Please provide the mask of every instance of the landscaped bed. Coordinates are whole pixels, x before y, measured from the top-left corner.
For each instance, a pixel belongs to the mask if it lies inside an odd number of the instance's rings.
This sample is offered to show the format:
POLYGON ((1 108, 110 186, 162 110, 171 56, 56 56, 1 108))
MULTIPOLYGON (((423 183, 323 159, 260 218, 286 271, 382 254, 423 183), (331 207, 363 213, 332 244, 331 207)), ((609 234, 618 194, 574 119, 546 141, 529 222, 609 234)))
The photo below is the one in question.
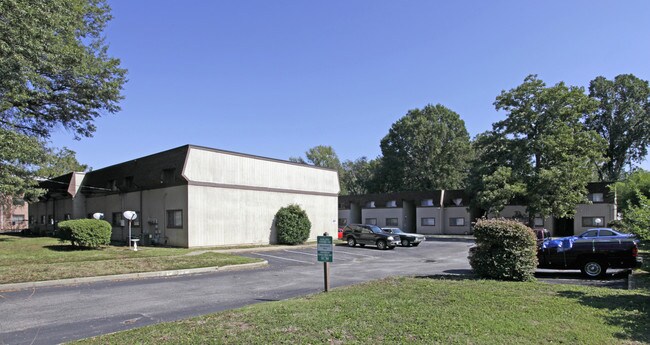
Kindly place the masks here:
POLYGON ((242 344, 347 344, 416 343, 439 344, 634 344, 650 342, 650 292, 646 290, 625 290, 532 282, 506 282, 468 279, 392 278, 350 287, 335 289, 331 292, 278 302, 261 303, 240 309, 169 323, 165 323, 89 339, 81 342, 92 344, 119 344, 123 343, 156 344, 164 343, 183 344, 231 343, 242 344))
POLYGON ((196 255, 186 255, 197 251, 190 249, 154 247, 138 247, 138 251, 134 251, 125 246, 109 246, 98 249, 84 249, 74 248, 66 243, 60 243, 58 239, 49 237, 25 237, 14 235, 0 235, 0 284, 26 282, 118 274, 204 267, 217 267, 261 261, 260 260, 221 253, 207 252, 196 255))

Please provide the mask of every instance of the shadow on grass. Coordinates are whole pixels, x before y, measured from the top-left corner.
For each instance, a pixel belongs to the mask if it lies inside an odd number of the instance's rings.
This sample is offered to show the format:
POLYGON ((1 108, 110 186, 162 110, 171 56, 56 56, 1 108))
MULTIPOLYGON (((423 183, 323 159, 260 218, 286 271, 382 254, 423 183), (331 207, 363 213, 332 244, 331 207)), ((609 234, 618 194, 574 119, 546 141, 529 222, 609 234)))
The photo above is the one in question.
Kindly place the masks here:
POLYGON ((42 247, 44 248, 52 251, 61 252, 65 252, 84 251, 101 250, 101 248, 80 247, 67 244, 62 244, 58 245, 49 245, 42 247))
POLYGON ((456 281, 465 280, 479 280, 480 278, 474 274, 472 270, 468 269, 455 269, 453 270, 447 270, 442 273, 443 274, 423 275, 416 276, 413 278, 422 279, 445 280, 458 280, 456 281))
POLYGON ((609 316, 605 316, 605 322, 611 325, 621 327, 625 330, 625 333, 620 333, 613 335, 621 340, 645 343, 650 342, 650 315, 650 297, 646 294, 641 293, 632 295, 589 296, 582 292, 570 291, 559 291, 559 295, 566 298, 578 300, 581 304, 600 309, 605 309, 609 311, 609 316))

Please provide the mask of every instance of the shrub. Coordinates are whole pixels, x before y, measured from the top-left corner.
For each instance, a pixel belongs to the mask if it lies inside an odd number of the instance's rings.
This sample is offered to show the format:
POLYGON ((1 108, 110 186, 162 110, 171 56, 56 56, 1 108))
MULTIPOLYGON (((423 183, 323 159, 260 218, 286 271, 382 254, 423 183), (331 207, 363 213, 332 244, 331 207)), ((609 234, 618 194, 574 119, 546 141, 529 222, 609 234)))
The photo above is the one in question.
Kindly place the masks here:
POLYGON ((306 213, 299 205, 293 204, 282 208, 277 212, 275 217, 278 243, 283 244, 288 244, 292 245, 304 243, 308 239, 311 228, 311 223, 306 213))
POLYGON ((62 242, 69 241, 74 246, 97 248, 103 245, 108 245, 110 242, 112 227, 106 220, 86 219, 78 219, 76 220, 69 220, 58 223, 60 231, 59 235, 62 242))
POLYGON ((534 273, 538 263, 536 255, 536 239, 532 230, 519 222, 501 219, 492 219, 488 220, 479 220, 474 229, 477 247, 472 250, 470 257, 470 263, 475 273, 482 277, 500 280, 506 280, 529 281, 534 280, 534 273))

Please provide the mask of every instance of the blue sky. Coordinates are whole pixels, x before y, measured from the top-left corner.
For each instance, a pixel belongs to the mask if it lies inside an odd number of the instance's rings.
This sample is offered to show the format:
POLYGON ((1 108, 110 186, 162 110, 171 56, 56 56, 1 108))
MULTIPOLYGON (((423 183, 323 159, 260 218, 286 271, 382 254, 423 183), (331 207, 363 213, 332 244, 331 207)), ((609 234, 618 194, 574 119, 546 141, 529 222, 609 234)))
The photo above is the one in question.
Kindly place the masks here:
MULTIPOLYGON (((105 32, 111 55, 119 58, 129 71, 121 112, 100 117, 94 137, 75 142, 71 133, 61 130, 52 137, 52 145, 76 150, 78 160, 96 169, 182 145, 192 144, 281 159, 297 156, 315 145, 331 145, 342 160, 381 155, 379 144, 392 124, 412 109, 439 103, 459 113, 472 137, 505 117, 491 105, 500 91, 515 88, 530 74, 536 74, 549 85, 562 81, 570 85, 587 87, 590 80, 601 75, 609 79, 627 72, 645 80, 650 80, 650 1, 326 1, 119 1, 109 1, 114 18, 105 32)), ((650 169, 648 161, 641 166, 650 169)))

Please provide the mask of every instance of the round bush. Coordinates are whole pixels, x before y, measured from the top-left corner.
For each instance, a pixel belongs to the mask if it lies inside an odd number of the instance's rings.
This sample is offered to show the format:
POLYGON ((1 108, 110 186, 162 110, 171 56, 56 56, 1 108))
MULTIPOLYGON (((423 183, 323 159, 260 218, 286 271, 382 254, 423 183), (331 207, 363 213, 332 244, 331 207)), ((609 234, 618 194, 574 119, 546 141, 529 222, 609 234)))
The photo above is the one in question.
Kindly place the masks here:
POLYGON ((112 228, 111 224, 104 220, 88 219, 79 219, 60 222, 58 225, 60 230, 59 235, 62 242, 69 241, 74 246, 96 248, 101 246, 110 244, 112 228))
POLYGON ((276 221, 277 239, 279 244, 287 244, 292 245, 304 243, 308 239, 311 228, 311 223, 305 211, 304 212, 299 205, 293 204, 282 208, 277 212, 275 217, 276 221))
POLYGON ((476 239, 476 245, 470 256, 470 264, 475 272, 481 277, 500 280, 534 281, 534 273, 538 263, 536 254, 537 250, 536 239, 533 230, 516 221, 500 219, 491 219, 489 220, 479 220, 474 229, 474 235, 476 239))

